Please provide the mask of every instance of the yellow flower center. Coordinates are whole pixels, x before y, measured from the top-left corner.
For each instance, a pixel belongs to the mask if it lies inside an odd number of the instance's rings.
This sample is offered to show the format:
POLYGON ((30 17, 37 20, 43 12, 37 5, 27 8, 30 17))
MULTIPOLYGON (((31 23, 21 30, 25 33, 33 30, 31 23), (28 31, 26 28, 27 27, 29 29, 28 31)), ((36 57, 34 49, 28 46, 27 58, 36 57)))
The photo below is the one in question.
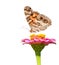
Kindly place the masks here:
POLYGON ((36 34, 38 35, 34 34, 31 34, 30 37, 31 40, 35 38, 39 39, 40 38, 45 38, 45 34, 36 34))

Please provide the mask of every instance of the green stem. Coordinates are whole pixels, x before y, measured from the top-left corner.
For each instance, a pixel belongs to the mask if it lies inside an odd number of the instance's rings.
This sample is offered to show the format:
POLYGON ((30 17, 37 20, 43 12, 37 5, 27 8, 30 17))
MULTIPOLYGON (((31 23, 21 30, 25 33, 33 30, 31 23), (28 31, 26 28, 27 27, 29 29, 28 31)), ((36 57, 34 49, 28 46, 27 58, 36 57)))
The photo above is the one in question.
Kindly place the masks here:
POLYGON ((41 65, 41 53, 42 49, 46 46, 43 44, 33 44, 31 45, 33 49, 34 50, 36 55, 37 65, 41 65))
POLYGON ((36 53, 35 51, 36 55, 37 65, 41 65, 41 57, 40 53, 36 53))

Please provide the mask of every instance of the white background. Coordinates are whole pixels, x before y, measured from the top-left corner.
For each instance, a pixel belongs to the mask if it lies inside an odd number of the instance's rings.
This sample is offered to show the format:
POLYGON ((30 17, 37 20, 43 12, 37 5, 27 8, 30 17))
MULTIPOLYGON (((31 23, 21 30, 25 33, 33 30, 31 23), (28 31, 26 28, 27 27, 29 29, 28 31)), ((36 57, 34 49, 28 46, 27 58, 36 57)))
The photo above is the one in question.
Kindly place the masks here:
POLYGON ((46 46, 42 52, 41 55, 42 65, 59 65, 59 1, 57 0, 0 0, 0 65, 36 65, 36 61, 35 54, 33 50, 30 45, 22 45, 21 40, 23 38, 28 37, 30 33, 29 32, 29 27, 26 21, 24 14, 24 10, 23 10, 25 6, 29 5, 30 6, 34 9, 32 10, 35 10, 39 12, 48 16, 52 21, 52 27, 51 25, 48 29, 43 32, 43 31, 39 33, 45 33, 48 37, 55 38, 57 40, 57 44, 55 46, 54 44, 46 46))

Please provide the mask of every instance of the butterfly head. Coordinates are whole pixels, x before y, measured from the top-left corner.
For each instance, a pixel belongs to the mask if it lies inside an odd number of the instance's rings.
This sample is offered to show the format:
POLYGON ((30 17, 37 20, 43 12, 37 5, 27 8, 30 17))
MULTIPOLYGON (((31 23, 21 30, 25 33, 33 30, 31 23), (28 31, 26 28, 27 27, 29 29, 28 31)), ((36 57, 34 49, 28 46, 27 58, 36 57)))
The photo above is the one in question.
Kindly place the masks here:
POLYGON ((31 15, 32 14, 32 10, 31 7, 27 6, 25 6, 24 11, 25 15, 31 15))

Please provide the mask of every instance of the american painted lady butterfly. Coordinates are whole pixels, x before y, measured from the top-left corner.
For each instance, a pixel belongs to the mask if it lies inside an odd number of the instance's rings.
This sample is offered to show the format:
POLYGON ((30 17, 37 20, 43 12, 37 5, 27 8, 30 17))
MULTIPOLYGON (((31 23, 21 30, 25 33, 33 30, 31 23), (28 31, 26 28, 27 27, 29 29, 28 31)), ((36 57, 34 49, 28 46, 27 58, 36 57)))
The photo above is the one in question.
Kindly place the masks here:
POLYGON ((47 27, 51 25, 51 20, 46 16, 37 12, 32 10, 31 7, 27 6, 24 8, 24 14, 25 12, 26 19, 31 29, 30 32, 36 32, 39 31, 37 32, 42 31, 46 29, 47 29, 47 27))

